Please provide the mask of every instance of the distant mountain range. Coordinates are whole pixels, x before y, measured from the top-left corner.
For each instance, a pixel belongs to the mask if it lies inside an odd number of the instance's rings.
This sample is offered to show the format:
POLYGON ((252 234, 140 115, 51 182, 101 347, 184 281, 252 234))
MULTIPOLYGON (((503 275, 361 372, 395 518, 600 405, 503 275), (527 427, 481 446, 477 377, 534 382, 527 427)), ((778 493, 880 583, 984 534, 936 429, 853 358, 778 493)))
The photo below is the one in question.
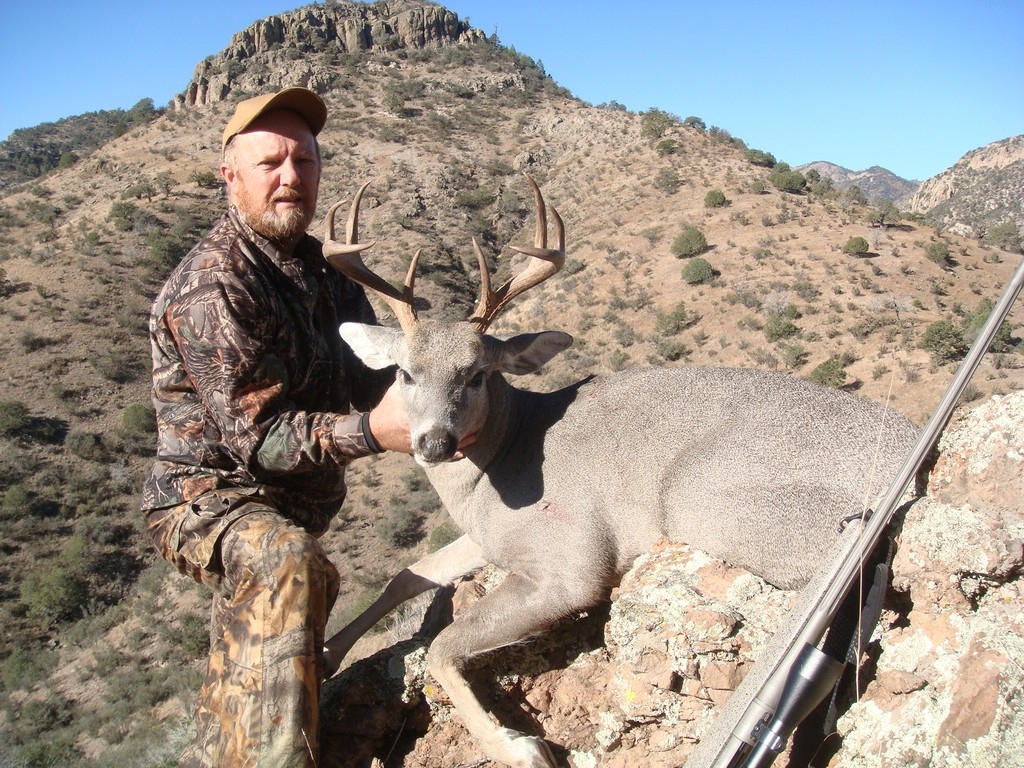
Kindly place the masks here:
POLYGON ((816 171, 823 178, 830 177, 837 189, 844 190, 855 186, 859 188, 870 201, 887 200, 894 202, 901 208, 905 208, 920 185, 919 181, 903 179, 890 171, 879 166, 873 166, 865 170, 854 171, 826 161, 817 161, 799 166, 795 169, 805 174, 809 171, 816 171))

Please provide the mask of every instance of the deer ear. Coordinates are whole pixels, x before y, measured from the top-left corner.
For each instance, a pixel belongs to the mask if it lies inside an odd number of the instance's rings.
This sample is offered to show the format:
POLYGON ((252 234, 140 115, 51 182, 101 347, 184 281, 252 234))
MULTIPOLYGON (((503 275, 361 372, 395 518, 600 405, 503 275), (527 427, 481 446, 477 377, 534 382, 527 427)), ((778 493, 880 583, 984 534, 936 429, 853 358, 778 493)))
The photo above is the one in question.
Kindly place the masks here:
POLYGON ((499 342, 501 346, 496 360, 497 366, 503 372, 514 375, 533 373, 558 354, 573 344, 573 337, 566 333, 555 331, 547 331, 539 333, 518 335, 506 340, 499 342))
POLYGON ((338 330, 342 338, 360 359, 369 367, 378 370, 398 364, 395 352, 398 344, 405 335, 401 330, 359 323, 343 323, 338 330))

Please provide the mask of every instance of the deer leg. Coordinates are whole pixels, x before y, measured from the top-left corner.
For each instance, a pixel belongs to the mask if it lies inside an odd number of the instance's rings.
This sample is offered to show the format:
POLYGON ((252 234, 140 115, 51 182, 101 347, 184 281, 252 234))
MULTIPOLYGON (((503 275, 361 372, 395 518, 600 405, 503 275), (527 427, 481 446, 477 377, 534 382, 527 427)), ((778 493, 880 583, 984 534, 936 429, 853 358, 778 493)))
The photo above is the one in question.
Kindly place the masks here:
POLYGON ((482 559, 480 547, 467 536, 463 535, 453 542, 403 570, 394 577, 377 600, 345 627, 324 643, 324 662, 327 678, 334 673, 357 640, 373 627, 378 621, 404 602, 431 589, 442 586, 483 567, 487 563, 482 559))
POLYGON ((549 746, 543 739, 527 736, 516 731, 496 725, 473 693, 463 673, 467 661, 473 657, 523 640, 545 629, 572 610, 596 603, 600 595, 600 589, 571 594, 564 589, 565 584, 539 583, 513 572, 501 584, 456 618, 454 622, 437 636, 429 648, 428 670, 446 692, 470 732, 488 758, 515 768, 556 768, 556 762, 549 746))

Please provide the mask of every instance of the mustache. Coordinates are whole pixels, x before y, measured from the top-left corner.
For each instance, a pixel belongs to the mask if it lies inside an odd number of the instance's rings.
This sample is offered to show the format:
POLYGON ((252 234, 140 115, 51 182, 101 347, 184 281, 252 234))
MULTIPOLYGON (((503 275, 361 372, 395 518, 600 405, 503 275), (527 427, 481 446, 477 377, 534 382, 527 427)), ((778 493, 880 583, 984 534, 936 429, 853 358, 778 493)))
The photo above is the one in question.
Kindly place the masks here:
POLYGON ((296 190, 287 190, 277 193, 271 198, 271 202, 299 202, 303 200, 304 196, 300 190, 296 190))

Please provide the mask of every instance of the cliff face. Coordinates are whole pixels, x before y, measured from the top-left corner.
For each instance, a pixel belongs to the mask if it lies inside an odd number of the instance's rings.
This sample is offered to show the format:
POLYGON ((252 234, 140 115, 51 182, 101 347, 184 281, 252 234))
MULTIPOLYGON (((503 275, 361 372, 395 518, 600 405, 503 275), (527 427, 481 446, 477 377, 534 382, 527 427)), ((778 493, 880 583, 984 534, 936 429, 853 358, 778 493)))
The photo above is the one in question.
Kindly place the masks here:
MULTIPOLYGON (((1024 552, 1024 520, 1018 503, 1024 492, 1024 390, 985 403, 947 428, 927 489, 896 526, 897 551, 887 606, 860 671, 858 700, 845 708, 828 747, 831 767, 1010 765, 1024 739, 1024 552)), ((780 592, 754 576, 682 545, 665 545, 639 559, 606 606, 583 618, 566 620, 532 644, 497 652, 474 668, 480 697, 504 724, 546 737, 570 766, 681 766, 793 602, 794 593, 780 592)), ((419 635, 354 664, 327 686, 325 709, 325 765, 350 766, 393 749, 387 765, 425 767, 473 763, 481 756, 425 668, 427 640, 419 635)), ((456 591, 455 614, 501 576, 487 573, 456 591)))
POLYGON ((374 49, 391 50, 402 48, 410 50, 481 41, 485 35, 447 9, 418 2, 398 0, 369 4, 342 2, 307 6, 298 10, 261 20, 236 35, 222 52, 199 63, 185 92, 174 99, 174 109, 210 104, 287 85, 300 85, 321 93, 330 90, 334 84, 334 71, 323 62, 312 66, 304 60, 303 53, 333 53, 336 57, 374 49))
POLYGON ((924 214, 928 220, 966 236, 980 237, 991 227, 997 224, 1011 223, 1024 228, 1024 134, 993 143, 969 152, 950 168, 923 183, 914 195, 910 203, 911 210, 924 214))

